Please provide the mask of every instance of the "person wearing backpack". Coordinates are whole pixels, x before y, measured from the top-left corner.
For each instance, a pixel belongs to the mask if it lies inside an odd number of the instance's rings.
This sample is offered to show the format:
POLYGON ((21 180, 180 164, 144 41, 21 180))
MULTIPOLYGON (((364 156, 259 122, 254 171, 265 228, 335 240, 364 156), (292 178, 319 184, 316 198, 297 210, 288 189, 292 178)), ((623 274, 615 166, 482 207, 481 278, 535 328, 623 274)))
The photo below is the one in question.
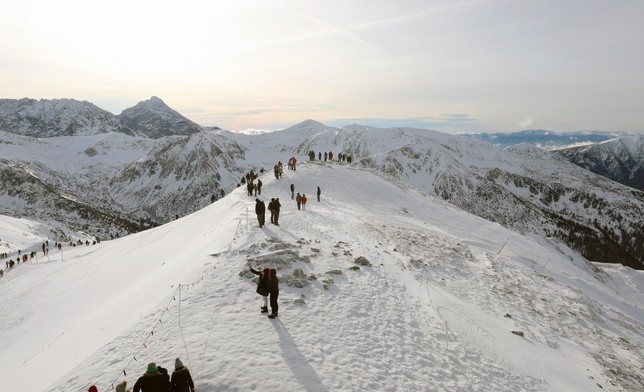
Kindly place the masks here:
POLYGON ((143 376, 138 379, 133 388, 133 392, 169 392, 169 384, 166 377, 158 371, 158 368, 154 362, 149 363, 146 371, 143 376))

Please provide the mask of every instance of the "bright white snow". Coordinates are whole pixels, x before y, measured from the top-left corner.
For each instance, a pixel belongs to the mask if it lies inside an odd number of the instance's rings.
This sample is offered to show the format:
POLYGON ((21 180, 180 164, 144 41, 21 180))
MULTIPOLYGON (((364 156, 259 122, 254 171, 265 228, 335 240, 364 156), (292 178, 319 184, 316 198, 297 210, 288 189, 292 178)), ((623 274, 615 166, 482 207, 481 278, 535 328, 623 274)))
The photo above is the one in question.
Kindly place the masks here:
MULTIPOLYGON (((280 226, 257 227, 253 198, 246 195, 243 186, 198 212, 162 226, 116 240, 57 251, 9 270, 0 281, 0 386, 6 391, 85 391, 94 382, 104 392, 124 378, 131 388, 150 360, 171 370, 177 356, 189 367, 199 391, 345 391, 368 390, 397 391, 585 391, 642 389, 644 314, 642 308, 644 273, 623 267, 595 267, 558 242, 517 233, 464 212, 403 184, 342 163, 301 163, 296 171, 285 170, 284 178, 276 181, 270 172, 263 176, 262 200, 279 197, 282 205, 280 226), (271 321, 259 312, 261 303, 247 266, 278 268, 280 317, 271 321), (310 199, 306 211, 298 211, 287 187, 292 183, 310 199), (309 284, 304 289, 289 285, 296 267, 303 270, 309 284), (361 255, 372 264, 352 269, 361 255), (314 200, 317 185, 322 189, 321 203, 314 200)), ((8 235, 13 224, 2 221, 0 239, 8 235)))

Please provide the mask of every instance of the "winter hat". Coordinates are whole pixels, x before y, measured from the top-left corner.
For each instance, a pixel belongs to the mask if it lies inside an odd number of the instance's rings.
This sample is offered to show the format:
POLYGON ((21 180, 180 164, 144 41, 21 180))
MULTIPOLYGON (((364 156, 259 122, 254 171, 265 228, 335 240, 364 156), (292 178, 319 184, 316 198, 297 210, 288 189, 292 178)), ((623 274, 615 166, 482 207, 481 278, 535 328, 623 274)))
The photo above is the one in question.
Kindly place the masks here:
POLYGON ((178 358, 176 358, 175 363, 175 369, 179 369, 183 367, 184 366, 180 359, 178 358))
POLYGON ((93 385, 89 387, 88 392, 98 392, 98 390, 96 386, 94 385, 93 385))
POLYGON ((158 369, 155 363, 156 362, 150 362, 148 365, 147 369, 147 373, 154 373, 158 371, 158 369))

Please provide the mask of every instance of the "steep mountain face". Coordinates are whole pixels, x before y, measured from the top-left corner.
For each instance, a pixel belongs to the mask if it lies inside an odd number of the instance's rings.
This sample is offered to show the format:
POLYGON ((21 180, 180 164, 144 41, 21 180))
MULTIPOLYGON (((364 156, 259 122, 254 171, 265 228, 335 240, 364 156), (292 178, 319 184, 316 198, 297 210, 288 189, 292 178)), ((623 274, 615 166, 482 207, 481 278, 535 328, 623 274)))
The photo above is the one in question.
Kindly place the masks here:
POLYGON ((124 166, 107 181, 105 186, 87 188, 88 194, 100 200, 107 201, 106 206, 112 203, 112 195, 118 195, 118 203, 126 213, 146 217, 155 222, 164 223, 176 215, 182 216, 204 207, 209 203, 212 195, 219 196, 221 191, 229 191, 247 168, 242 163, 245 159, 245 149, 221 135, 213 133, 199 133, 188 136, 174 136, 161 139, 141 158, 124 166))
POLYGON ((94 205, 47 183, 26 167, 17 164, 4 159, 0 159, 0 183, 4 184, 1 194, 0 214, 17 217, 30 217, 38 221, 47 223, 57 239, 74 240, 87 236, 107 238, 111 235, 117 235, 140 231, 138 223, 122 216, 120 212, 104 208, 98 208, 94 205))
POLYGON ((116 116, 86 101, 79 101, 72 99, 39 100, 24 98, 19 100, 9 99, 0 99, 0 131, 41 138, 61 136, 84 136, 112 132, 118 132, 133 135, 132 131, 121 124, 116 116))
POLYGON ((644 139, 640 136, 632 136, 630 137, 623 137, 587 146, 557 150, 571 162, 595 173, 620 183, 640 190, 644 190, 644 139))
POLYGON ((177 112, 170 108, 160 99, 153 96, 148 100, 140 102, 133 107, 125 110, 119 115, 119 121, 125 126, 133 130, 136 135, 155 139, 172 135, 189 135, 204 131, 201 126, 189 120, 177 112))
POLYGON ((0 99, 0 131, 41 138, 46 138, 62 136, 85 136, 113 132, 155 139, 162 137, 174 135, 189 135, 203 131, 202 127, 186 118, 166 105, 162 100, 156 97, 152 97, 148 100, 140 102, 133 107, 125 110, 118 116, 108 112, 86 101, 79 101, 71 99, 38 100, 25 98, 17 100, 13 99, 0 99))
MULTIPOLYGON (((57 138, 37 139, 0 132, 0 156, 12 157, 5 162, 39 179, 40 183, 52 192, 66 195, 71 200, 78 201, 106 214, 122 216, 126 223, 120 223, 110 229, 112 233, 133 232, 171 220, 177 215, 182 216, 202 208, 209 203, 213 195, 219 196, 222 191, 229 192, 247 169, 244 149, 223 135, 215 133, 199 133, 188 136, 175 136, 158 139, 138 138, 115 133, 79 138, 57 138)), ((14 191, 4 186, 0 191, 0 212, 10 216, 26 216, 49 223, 55 222, 50 206, 37 204, 31 209, 23 208, 21 204, 14 201, 5 203, 3 196, 14 191)), ((91 225, 85 218, 66 213, 56 218, 75 230, 81 227, 107 227, 111 225, 99 224, 91 225)), ((29 189, 11 196, 19 197, 23 196, 43 202, 50 198, 49 193, 29 189)), ((33 200, 22 201, 26 204, 34 203, 33 200)))

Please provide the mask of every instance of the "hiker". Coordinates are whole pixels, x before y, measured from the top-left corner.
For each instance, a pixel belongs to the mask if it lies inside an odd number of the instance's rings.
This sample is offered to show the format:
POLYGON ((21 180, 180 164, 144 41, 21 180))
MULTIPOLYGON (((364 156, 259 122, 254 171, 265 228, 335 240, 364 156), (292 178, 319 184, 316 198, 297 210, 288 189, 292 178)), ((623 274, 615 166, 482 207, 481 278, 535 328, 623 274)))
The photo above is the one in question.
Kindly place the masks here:
POLYGON ((279 216, 281 205, 280 201, 279 203, 279 198, 276 198, 275 200, 273 210, 274 208, 274 222, 272 222, 276 225, 279 225, 278 221, 279 217, 279 216))
POLYGON ((172 374, 171 383, 170 382, 172 392, 195 392, 195 387, 190 373, 187 367, 185 367, 179 358, 176 358, 175 363, 175 369, 172 374))
POLYGON ((98 388, 94 385, 93 385, 89 387, 88 392, 98 392, 98 388))
POLYGON ((270 272, 269 279, 267 280, 267 284, 269 292, 270 298, 271 314, 267 317, 274 318, 278 316, 278 304, 277 300, 279 295, 279 281, 276 275, 276 269, 271 269, 270 272))
POLYGON ((260 229, 264 226, 265 222, 265 204, 262 200, 256 199, 255 211, 257 215, 257 217, 259 224, 260 229))
POLYGON ((169 385, 167 381, 165 376, 159 372, 155 362, 150 362, 144 375, 140 377, 134 385, 133 392, 169 392, 169 385))
POLYGON ((320 200, 321 190, 319 186, 317 188, 317 201, 320 202, 320 200))
POLYGON ((117 385, 115 389, 116 392, 131 392, 131 390, 130 389, 126 389, 127 383, 127 381, 123 381, 117 385))
POLYGON ((296 201, 298 210, 302 209, 301 208, 301 202, 302 198, 299 192, 298 192, 296 197, 296 201))
POLYGON ((264 302, 264 306, 261 307, 261 313, 268 313, 268 297, 269 293, 267 283, 269 277, 270 271, 268 268, 264 268, 261 272, 254 269, 250 266, 250 271, 254 274, 259 275, 257 287, 256 292, 263 297, 264 302))
POLYGON ((275 209, 274 211, 275 205, 274 207, 275 202, 275 198, 271 198, 271 200, 268 204, 268 206, 267 206, 270 213, 270 223, 275 223, 274 214, 275 216, 275 209))
POLYGON ((259 179, 258 178, 257 184, 255 190, 256 188, 256 196, 259 195, 261 195, 261 189, 263 184, 261 180, 259 179))
POLYGON ((294 188, 295 190, 294 184, 291 184, 290 187, 291 193, 291 197, 293 201, 294 198, 294 188))
POLYGON ((301 200, 302 211, 303 210, 305 210, 306 202, 307 204, 307 199, 305 195, 303 193, 301 200))

